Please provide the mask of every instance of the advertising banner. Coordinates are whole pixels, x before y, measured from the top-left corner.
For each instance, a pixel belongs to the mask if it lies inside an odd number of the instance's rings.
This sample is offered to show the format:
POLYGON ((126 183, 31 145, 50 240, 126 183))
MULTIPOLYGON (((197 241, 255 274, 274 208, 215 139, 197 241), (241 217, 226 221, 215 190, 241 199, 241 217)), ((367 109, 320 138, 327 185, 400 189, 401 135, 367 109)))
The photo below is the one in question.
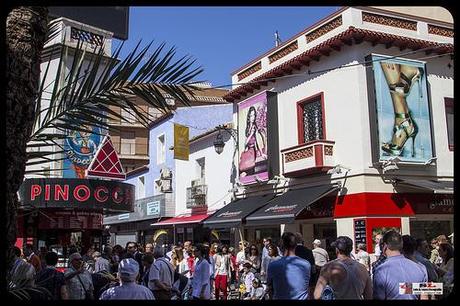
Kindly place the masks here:
POLYGON ((189 128, 178 124, 174 124, 174 159, 186 160, 187 162, 189 159, 189 128))
POLYGON ((379 161, 397 157, 402 161, 422 163, 433 157, 431 124, 427 85, 427 76, 425 63, 401 58, 392 58, 373 54, 372 56, 375 87, 379 151, 379 161))
POLYGON ((64 142, 64 147, 66 158, 63 162, 63 178, 86 178, 85 171, 90 164, 102 140, 101 131, 97 126, 92 129, 93 133, 77 131, 69 131, 68 136, 64 142))
POLYGON ((261 181, 267 181, 269 176, 268 169, 268 162, 267 153, 268 149, 267 142, 267 92, 264 92, 243 101, 238 104, 238 139, 239 161, 239 181, 243 184, 249 184, 261 181))
POLYGON ((73 179, 51 178, 34 178, 24 180, 18 192, 21 206, 26 206, 38 208, 64 208, 88 210, 94 210, 110 212, 132 212, 134 209, 135 186, 130 184, 113 181, 109 181, 94 179, 73 179))

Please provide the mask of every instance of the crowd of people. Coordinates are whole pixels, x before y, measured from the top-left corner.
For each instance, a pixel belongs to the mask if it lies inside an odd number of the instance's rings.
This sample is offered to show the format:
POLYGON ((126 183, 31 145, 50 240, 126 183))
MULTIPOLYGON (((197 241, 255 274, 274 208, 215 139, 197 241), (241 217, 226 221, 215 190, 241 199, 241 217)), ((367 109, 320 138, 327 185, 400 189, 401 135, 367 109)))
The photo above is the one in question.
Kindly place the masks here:
POLYGON ((400 293, 401 283, 443 282, 444 297, 452 291, 454 278, 453 246, 443 234, 428 243, 425 239, 418 239, 392 230, 376 237, 375 254, 378 258, 373 262, 364 244, 358 244, 354 250, 352 238, 340 236, 330 245, 335 251, 335 259, 323 248, 321 240, 315 239, 311 248, 305 245, 301 233, 284 232, 278 245, 269 237, 264 238, 262 248, 243 240, 238 242, 238 249, 221 243, 199 243, 194 245, 189 241, 168 247, 148 243, 142 246, 135 242, 128 242, 124 248, 119 245, 104 247, 102 254, 91 247, 83 254, 74 251, 69 257, 68 268, 63 272, 57 271, 58 254, 52 251, 35 253, 32 245, 26 245, 22 250, 15 247, 15 262, 9 273, 11 287, 25 283, 46 289, 46 298, 54 300, 133 299, 158 300, 224 300, 231 299, 252 300, 275 299, 297 300, 314 299, 440 299, 439 295, 415 295, 408 292, 400 293))

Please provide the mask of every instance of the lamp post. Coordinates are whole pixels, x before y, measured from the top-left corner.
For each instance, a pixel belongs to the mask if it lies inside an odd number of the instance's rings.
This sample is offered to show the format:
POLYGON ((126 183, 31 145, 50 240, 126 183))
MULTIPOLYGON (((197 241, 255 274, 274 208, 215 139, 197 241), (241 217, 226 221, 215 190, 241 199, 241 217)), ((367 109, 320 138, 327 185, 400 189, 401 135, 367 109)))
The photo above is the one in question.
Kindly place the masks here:
POLYGON ((214 142, 214 146, 216 153, 221 154, 223 151, 225 144, 223 140, 222 130, 227 132, 233 139, 235 143, 235 150, 236 150, 238 146, 237 131, 238 130, 230 128, 225 125, 220 125, 215 128, 219 130, 218 136, 217 134, 216 139, 214 142))

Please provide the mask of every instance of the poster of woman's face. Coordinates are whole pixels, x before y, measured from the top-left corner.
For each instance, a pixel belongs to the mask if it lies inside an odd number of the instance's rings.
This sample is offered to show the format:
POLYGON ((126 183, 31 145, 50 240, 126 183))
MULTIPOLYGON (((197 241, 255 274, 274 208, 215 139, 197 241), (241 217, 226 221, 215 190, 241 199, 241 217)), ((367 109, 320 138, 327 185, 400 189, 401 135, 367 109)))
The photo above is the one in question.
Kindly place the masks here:
POLYGON ((268 180, 267 140, 267 98, 266 91, 242 102, 238 106, 238 138, 239 160, 239 181, 243 184, 250 184, 259 181, 264 181, 268 180))
POLYGON ((386 56, 372 55, 375 86, 379 150, 379 160, 387 160, 393 157, 399 157, 402 161, 419 162, 424 162, 433 157, 429 102, 427 87, 426 65, 422 62, 399 58, 390 58, 386 56))

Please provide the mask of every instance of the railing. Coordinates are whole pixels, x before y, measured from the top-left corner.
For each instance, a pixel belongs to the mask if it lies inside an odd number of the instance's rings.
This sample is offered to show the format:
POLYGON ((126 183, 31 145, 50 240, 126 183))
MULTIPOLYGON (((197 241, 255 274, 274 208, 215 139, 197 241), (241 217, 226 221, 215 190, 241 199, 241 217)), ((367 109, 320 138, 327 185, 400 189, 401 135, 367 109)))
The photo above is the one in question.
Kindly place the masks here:
POLYGON ((287 177, 298 177, 319 172, 324 172, 334 167, 334 158, 333 154, 335 142, 326 140, 317 140, 298 145, 281 150, 282 158, 283 175, 287 177))
POLYGON ((189 208, 202 207, 207 205, 207 185, 199 185, 192 187, 188 187, 186 193, 186 208, 189 208))
POLYGON ((134 156, 143 157, 148 156, 148 144, 127 143, 113 142, 114 147, 117 152, 120 156, 120 158, 128 158, 129 156, 136 157, 134 156))

